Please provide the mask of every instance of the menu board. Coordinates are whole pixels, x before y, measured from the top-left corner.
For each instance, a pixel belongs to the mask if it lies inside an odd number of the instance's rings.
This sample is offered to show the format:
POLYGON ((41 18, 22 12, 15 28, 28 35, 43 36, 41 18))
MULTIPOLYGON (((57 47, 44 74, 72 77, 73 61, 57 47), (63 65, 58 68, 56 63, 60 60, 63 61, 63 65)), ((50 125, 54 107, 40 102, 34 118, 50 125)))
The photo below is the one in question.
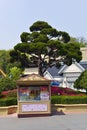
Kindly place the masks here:
POLYGON ((26 112, 35 111, 47 111, 47 104, 23 104, 22 107, 22 112, 26 112))

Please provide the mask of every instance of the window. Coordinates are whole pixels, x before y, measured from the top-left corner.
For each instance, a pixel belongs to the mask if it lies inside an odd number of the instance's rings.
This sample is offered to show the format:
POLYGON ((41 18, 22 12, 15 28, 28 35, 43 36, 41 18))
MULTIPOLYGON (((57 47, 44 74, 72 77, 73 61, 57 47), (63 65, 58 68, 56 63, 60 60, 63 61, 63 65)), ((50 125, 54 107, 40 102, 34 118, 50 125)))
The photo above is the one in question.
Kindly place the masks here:
POLYGON ((25 86, 27 87, 21 86, 19 89, 19 100, 22 101, 26 101, 39 100, 49 100, 49 90, 48 86, 25 86))

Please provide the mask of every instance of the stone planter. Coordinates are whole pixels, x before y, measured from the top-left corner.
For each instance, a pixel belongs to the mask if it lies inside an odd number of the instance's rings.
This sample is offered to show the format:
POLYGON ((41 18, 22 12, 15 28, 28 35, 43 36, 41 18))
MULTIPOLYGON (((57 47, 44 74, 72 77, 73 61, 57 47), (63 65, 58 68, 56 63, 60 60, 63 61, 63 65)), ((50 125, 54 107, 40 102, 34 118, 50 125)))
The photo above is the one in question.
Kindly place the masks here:
POLYGON ((17 112, 17 105, 13 105, 15 106, 2 107, 0 107, 0 115, 5 115, 12 114, 17 112))
POLYGON ((52 113, 63 112, 63 113, 70 112, 87 112, 87 104, 52 104, 51 110, 52 108, 52 113))
MULTIPOLYGON (((87 112, 87 104, 52 104, 51 106, 51 110, 53 114, 57 114, 58 112, 58 114, 62 112, 62 113, 71 112, 87 112)), ((17 113, 17 110, 18 106, 16 105, 12 106, 4 107, 0 107, 0 116, 5 115, 14 114, 12 113, 17 113)))

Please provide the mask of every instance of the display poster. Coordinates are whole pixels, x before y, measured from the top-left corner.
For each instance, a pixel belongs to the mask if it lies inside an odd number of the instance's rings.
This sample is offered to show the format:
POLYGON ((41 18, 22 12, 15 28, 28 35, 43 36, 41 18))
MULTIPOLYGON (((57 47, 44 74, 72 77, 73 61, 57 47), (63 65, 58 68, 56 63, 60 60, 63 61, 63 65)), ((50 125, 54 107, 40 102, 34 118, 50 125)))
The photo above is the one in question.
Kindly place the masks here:
POLYGON ((22 112, 26 112, 35 111, 47 111, 47 104, 23 104, 22 107, 22 112))

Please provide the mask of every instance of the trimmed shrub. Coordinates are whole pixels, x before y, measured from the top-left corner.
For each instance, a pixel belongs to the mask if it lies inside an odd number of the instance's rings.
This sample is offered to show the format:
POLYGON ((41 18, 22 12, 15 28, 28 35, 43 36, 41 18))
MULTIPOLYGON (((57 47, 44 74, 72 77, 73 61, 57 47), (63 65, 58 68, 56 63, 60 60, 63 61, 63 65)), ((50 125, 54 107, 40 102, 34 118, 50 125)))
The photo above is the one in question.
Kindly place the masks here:
POLYGON ((52 96, 51 99, 51 103, 54 104, 87 104, 87 96, 52 96))
POLYGON ((17 98, 4 98, 0 99, 0 107, 6 106, 17 105, 17 98))

